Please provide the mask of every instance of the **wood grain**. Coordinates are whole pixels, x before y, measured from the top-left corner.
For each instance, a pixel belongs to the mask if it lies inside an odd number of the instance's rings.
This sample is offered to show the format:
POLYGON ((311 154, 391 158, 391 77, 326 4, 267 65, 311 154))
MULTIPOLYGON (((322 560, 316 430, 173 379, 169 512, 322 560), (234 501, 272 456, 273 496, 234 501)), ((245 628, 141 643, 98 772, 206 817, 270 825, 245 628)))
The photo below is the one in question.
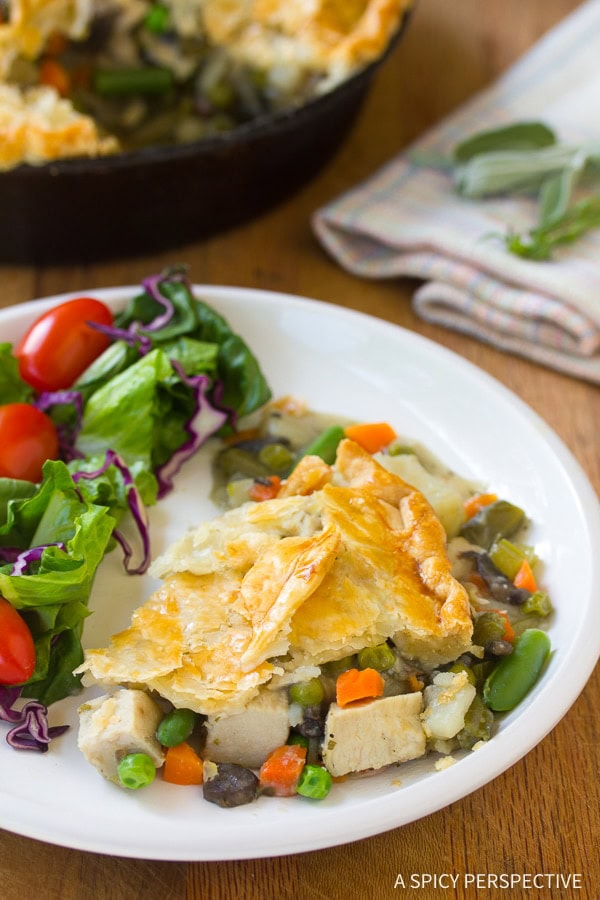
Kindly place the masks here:
MULTIPOLYGON (((167 863, 100 856, 54 846, 0 831, 0 895, 6 900, 35 896, 45 900, 134 900, 141 897, 181 900, 288 900, 339 900, 410 895, 424 897, 577 897, 595 900, 600 896, 600 794, 598 774, 600 735, 600 673, 597 669, 577 702, 550 735, 506 773, 459 802, 403 828, 343 847, 279 858, 217 863, 167 863), (475 891, 463 884, 465 873, 582 873, 581 890, 475 891), (460 876, 456 890, 393 888, 399 874, 408 882, 411 875, 453 873, 460 876)), ((495 78, 547 30, 579 4, 573 0, 460 0, 420 0, 406 37, 380 73, 361 116, 342 150, 312 183, 281 206, 248 225, 205 242, 150 257, 71 267, 0 267, 0 307, 59 292, 133 283, 166 264, 187 260, 194 281, 260 287, 311 296, 373 314, 424 335, 457 352, 490 373, 530 404, 564 440, 600 493, 600 394, 596 388, 499 352, 483 344, 417 320, 409 303, 414 283, 359 281, 337 268, 314 241, 309 224, 312 211, 375 170, 422 131, 495 78)))

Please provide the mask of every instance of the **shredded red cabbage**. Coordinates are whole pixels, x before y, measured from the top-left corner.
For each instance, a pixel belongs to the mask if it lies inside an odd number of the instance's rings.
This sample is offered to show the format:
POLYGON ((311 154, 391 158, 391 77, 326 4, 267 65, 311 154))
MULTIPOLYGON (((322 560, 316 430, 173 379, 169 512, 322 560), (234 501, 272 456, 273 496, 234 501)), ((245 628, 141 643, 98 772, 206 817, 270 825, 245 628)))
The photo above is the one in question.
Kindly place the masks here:
POLYGON ((0 547, 0 563, 5 564, 13 564, 17 559, 19 555, 23 552, 20 548, 8 547, 0 547))
POLYGON ((166 326, 171 320, 175 311, 172 302, 161 294, 160 289, 160 284, 165 281, 176 281, 187 282, 187 277, 184 270, 173 269, 153 276, 148 277, 142 281, 142 285, 146 291, 156 303, 163 307, 164 312, 155 317, 150 323, 144 326, 145 331, 156 331, 166 326))
POLYGON ((76 420, 74 425, 61 424, 57 426, 60 456, 66 462, 76 459, 83 455, 75 449, 75 442, 82 425, 83 413, 83 401, 81 393, 75 390, 58 390, 60 391, 42 392, 33 403, 37 408, 44 412, 55 406, 72 406, 76 414, 76 420))
POLYGON ((63 734, 69 729, 70 725, 49 726, 47 716, 47 707, 38 701, 33 700, 28 702, 20 709, 15 709, 14 705, 20 697, 22 688, 0 686, 0 720, 10 723, 13 727, 7 732, 6 739, 9 745, 16 749, 31 750, 45 753, 51 740, 63 734))
POLYGON ((55 546, 62 550, 66 550, 66 545, 62 542, 54 542, 34 547, 19 553, 13 563, 13 568, 9 575, 13 576, 22 575, 26 570, 30 563, 40 560, 45 549, 51 546, 55 546))
POLYGON ((98 469, 91 472, 79 471, 72 474, 73 480, 76 482, 82 479, 92 479, 105 473, 110 466, 114 465, 121 472, 126 489, 126 500, 141 538, 142 546, 142 559, 138 566, 130 568, 129 563, 133 553, 129 544, 117 529, 113 530, 113 535, 123 549, 125 570, 130 574, 143 574, 148 567, 150 560, 150 548, 149 525, 145 506, 128 467, 121 457, 114 451, 110 449, 106 451, 104 464, 98 469))
POLYGON ((173 479, 186 460, 190 458, 203 443, 223 426, 229 417, 228 413, 213 406, 207 395, 212 383, 210 377, 205 375, 187 376, 180 364, 176 360, 171 360, 171 364, 183 382, 194 391, 195 406, 193 414, 184 426, 189 436, 188 440, 175 451, 169 460, 156 471, 159 488, 157 497, 161 498, 173 488, 173 479))
POLYGON ((152 348, 152 343, 151 339, 138 333, 140 326, 140 322, 132 322, 129 328, 125 329, 91 321, 86 323, 90 327, 104 334, 113 340, 122 340, 132 347, 138 350, 140 356, 146 355, 152 348))

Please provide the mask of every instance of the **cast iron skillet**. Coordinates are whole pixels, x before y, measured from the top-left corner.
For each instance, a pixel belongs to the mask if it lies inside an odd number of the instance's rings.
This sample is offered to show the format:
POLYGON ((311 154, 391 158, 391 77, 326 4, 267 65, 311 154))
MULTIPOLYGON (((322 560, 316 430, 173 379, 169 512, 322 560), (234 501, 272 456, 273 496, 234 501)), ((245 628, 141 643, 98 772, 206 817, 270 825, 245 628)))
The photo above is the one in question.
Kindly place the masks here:
POLYGON ((40 166, 22 166, 0 175, 0 261, 30 264, 45 263, 85 262, 122 256, 145 255, 206 237, 247 221, 285 198, 311 179, 341 144, 360 109, 377 68, 398 41, 406 24, 407 16, 383 56, 332 91, 296 109, 277 113, 214 137, 181 146, 149 148, 96 159, 65 160, 40 166))

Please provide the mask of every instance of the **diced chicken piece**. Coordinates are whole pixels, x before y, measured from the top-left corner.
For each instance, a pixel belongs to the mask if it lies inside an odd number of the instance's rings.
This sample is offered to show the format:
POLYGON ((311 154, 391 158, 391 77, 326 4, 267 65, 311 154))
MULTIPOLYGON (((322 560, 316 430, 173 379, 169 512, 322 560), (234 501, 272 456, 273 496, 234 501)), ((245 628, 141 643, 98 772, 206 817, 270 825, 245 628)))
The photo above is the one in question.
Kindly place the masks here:
POLYGON ((341 708, 335 703, 331 705, 326 721, 323 745, 323 759, 325 766, 333 776, 340 776, 348 773, 380 768, 395 763, 403 762, 424 755, 426 747, 426 737, 420 719, 422 708, 422 693, 414 692, 375 700, 367 704, 341 708))
POLYGON ((446 672, 440 673, 434 677, 433 684, 426 687, 424 692, 425 708, 422 716, 423 726, 429 740, 447 740, 454 737, 464 726, 465 716, 476 694, 476 689, 469 681, 465 671, 456 673, 446 672))
POLYGON ((125 755, 135 752, 146 753, 158 768, 164 763, 164 751, 154 735, 164 713, 156 702, 141 690, 123 689, 112 695, 104 695, 83 704, 79 709, 79 725, 78 746, 85 757, 105 778, 118 783, 117 765, 125 755))
POLYGON ((206 722, 207 738, 204 750, 204 757, 215 762, 232 763, 251 768, 259 768, 273 750, 286 743, 289 732, 288 704, 286 691, 264 691, 251 701, 242 712, 226 715, 209 716, 206 722))

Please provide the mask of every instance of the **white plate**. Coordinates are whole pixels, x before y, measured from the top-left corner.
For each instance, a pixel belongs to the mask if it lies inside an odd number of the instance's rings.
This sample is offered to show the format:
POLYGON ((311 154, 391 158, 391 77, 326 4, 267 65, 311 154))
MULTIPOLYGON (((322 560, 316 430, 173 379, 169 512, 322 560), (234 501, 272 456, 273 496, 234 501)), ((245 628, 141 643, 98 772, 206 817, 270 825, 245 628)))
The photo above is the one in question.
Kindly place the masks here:
MULTIPOLYGON (((140 792, 128 792, 106 782, 84 760, 76 748, 76 709, 82 698, 63 701, 51 709, 51 723, 72 722, 72 730, 52 744, 48 754, 18 753, 0 740, 0 827, 44 841, 95 852, 165 860, 209 860, 262 857, 312 850, 360 839, 413 821, 461 798, 505 771, 544 737, 577 699, 600 653, 600 573, 600 512, 596 496, 577 463, 552 431, 530 409, 497 382, 446 349, 383 321, 314 301, 279 294, 233 288, 197 287, 195 292, 219 309, 255 350, 276 395, 292 393, 304 396, 314 408, 366 420, 388 419, 400 433, 421 441, 460 474, 488 483, 495 492, 524 507, 534 523, 531 535, 545 563, 544 579, 557 609, 550 631, 555 652, 541 681, 516 711, 506 716, 493 740, 443 772, 433 770, 434 757, 387 770, 375 776, 336 784, 324 802, 266 798, 233 810, 223 810, 202 800, 200 789, 167 785, 159 780, 140 792)), ((86 623, 85 644, 97 647, 128 622, 130 612, 155 586, 151 579, 125 575, 116 551, 103 562, 92 594, 93 615, 86 623)), ((215 512, 207 498, 210 482, 206 451, 182 470, 174 492, 152 510, 153 550, 156 554, 187 528, 215 512)), ((0 311, 0 339, 15 341, 39 313, 62 298, 54 298, 0 311)), ((92 290, 92 294, 118 307, 139 289, 92 290)))

